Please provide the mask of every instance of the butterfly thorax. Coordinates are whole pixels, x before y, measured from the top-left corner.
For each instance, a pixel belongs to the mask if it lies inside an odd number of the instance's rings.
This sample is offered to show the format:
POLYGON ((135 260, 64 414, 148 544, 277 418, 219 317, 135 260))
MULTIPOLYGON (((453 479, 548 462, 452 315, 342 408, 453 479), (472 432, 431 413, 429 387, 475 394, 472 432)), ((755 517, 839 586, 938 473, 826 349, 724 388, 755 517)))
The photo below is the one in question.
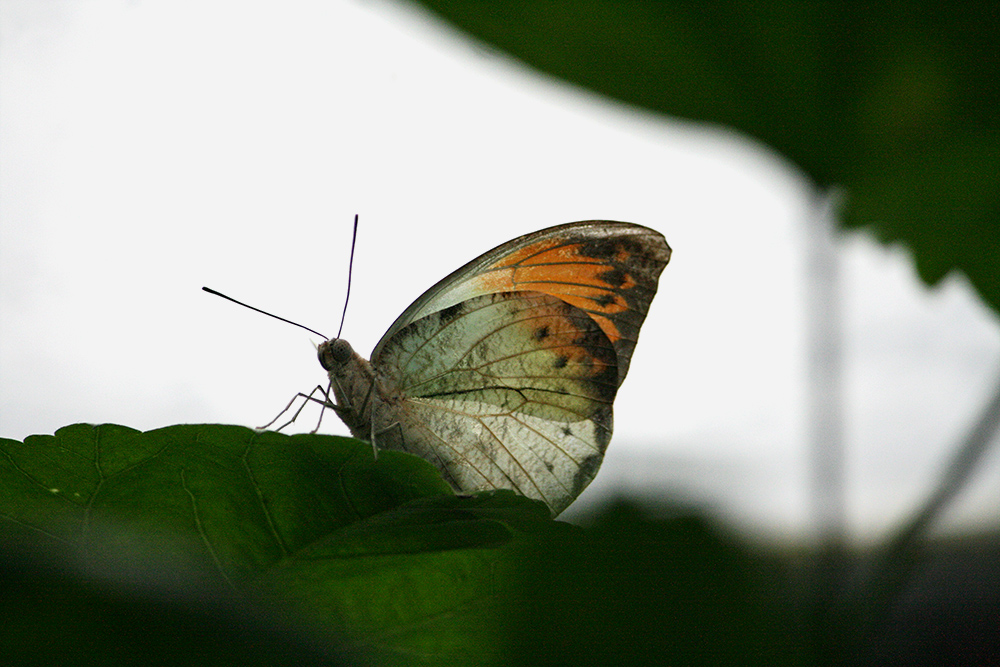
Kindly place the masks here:
POLYGON ((336 411, 355 437, 371 440, 372 411, 375 400, 375 375, 370 363, 354 351, 350 344, 344 339, 334 338, 319 345, 318 350, 319 360, 324 369, 328 371, 337 405, 336 411))

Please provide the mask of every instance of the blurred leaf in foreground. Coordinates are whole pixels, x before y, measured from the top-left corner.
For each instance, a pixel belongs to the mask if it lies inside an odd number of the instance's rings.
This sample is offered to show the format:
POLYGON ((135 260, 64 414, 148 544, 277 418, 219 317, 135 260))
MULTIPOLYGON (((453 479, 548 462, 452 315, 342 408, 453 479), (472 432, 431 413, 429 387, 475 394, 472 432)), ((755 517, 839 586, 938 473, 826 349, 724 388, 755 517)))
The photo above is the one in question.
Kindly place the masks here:
POLYGON ((945 3, 917 0, 877 3, 807 3, 779 0, 750 3, 660 1, 559 0, 543 3, 515 0, 500 4, 458 0, 420 0, 424 5, 467 33, 506 52, 541 71, 630 104, 672 116, 734 127, 764 142, 804 169, 820 187, 841 186, 847 191, 846 224, 867 228, 885 241, 903 241, 912 249, 922 278, 933 284, 954 267, 964 271, 994 310, 1000 310, 1000 58, 1000 10, 995 2, 945 3))

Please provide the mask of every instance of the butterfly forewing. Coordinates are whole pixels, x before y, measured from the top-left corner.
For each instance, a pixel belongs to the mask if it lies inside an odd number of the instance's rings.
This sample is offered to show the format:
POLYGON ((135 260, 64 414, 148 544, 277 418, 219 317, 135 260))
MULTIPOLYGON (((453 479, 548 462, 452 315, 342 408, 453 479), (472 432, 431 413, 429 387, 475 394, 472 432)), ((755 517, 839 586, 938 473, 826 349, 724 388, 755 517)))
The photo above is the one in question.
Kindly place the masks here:
POLYGON ((433 286, 399 317, 376 348, 376 353, 391 335, 414 320, 481 294, 514 291, 536 291, 552 295, 585 311, 601 327, 616 350, 618 361, 618 385, 627 373, 640 329, 656 291, 659 276, 669 260, 671 252, 663 237, 656 231, 635 224, 609 221, 588 221, 557 226, 510 241, 474 260, 433 286))
POLYGON ((587 418, 586 410, 591 400, 611 404, 617 389, 616 354, 603 332, 587 314, 556 298, 536 292, 485 294, 421 319, 397 333, 373 361, 378 369, 394 368, 399 390, 408 397, 431 398, 444 395, 483 400, 478 391, 485 388, 505 390, 507 396, 499 401, 504 408, 524 400, 525 390, 559 395, 560 408, 568 407, 567 400, 580 399, 577 418, 587 418))

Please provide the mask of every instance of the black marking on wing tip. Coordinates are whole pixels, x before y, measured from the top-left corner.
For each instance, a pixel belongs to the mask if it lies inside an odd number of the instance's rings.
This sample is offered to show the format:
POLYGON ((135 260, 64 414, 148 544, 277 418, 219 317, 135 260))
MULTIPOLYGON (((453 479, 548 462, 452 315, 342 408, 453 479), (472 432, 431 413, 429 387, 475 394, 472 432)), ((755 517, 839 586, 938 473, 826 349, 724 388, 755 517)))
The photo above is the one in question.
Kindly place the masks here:
POLYGON ((553 365, 554 367, 559 369, 564 368, 568 365, 569 357, 565 355, 559 355, 555 361, 553 365))
POLYGON ((569 437, 573 435, 571 429, 567 426, 563 426, 562 430, 562 434, 566 437, 569 437))
POLYGON ((613 239, 599 238, 589 240, 582 244, 580 254, 590 258, 607 260, 612 258, 617 254, 618 246, 618 241, 613 239))
POLYGON ((539 341, 546 339, 550 334, 550 329, 548 325, 545 325, 535 330, 533 334, 534 338, 539 341))

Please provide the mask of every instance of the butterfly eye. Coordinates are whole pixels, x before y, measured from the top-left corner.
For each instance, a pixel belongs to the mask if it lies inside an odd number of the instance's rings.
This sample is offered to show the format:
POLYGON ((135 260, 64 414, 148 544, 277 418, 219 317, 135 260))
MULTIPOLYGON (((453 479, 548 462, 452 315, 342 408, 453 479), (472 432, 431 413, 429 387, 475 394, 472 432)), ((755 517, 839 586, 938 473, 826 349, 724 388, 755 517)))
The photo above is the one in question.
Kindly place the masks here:
POLYGON ((353 353, 353 350, 348 342, 342 339, 337 338, 326 341, 318 346, 318 355, 320 363, 325 370, 330 371, 336 366, 342 365, 350 359, 353 353))

